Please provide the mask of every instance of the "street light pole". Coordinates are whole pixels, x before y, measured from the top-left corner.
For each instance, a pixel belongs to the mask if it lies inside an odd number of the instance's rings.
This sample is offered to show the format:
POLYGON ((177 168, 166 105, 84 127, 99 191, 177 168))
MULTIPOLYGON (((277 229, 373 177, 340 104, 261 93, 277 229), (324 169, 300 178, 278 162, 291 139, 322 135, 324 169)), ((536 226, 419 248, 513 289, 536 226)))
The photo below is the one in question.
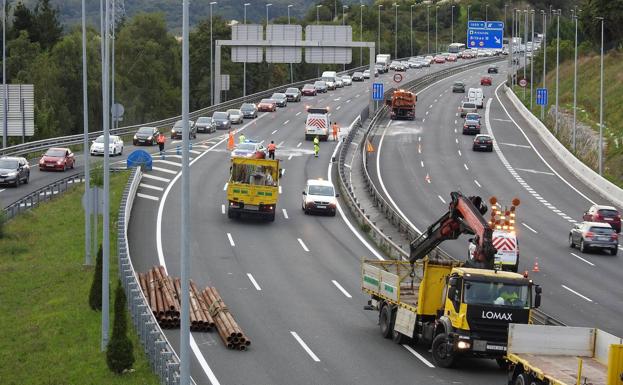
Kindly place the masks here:
POLYGON ((110 210, 109 196, 110 186, 109 180, 110 176, 109 157, 110 129, 110 71, 109 67, 110 59, 110 46, 109 42, 110 26, 110 0, 105 0, 105 13, 104 36, 102 37, 104 41, 104 65, 103 69, 104 73, 102 110, 103 122, 104 148, 103 177, 103 211, 102 260, 102 339, 101 351, 105 351, 109 340, 109 307, 110 303, 109 296, 110 231, 110 218, 109 214, 110 210))
POLYGON ((86 40, 86 21, 85 0, 82 0, 81 4, 82 18, 82 75, 83 97, 83 144, 84 164, 85 192, 85 265, 92 265, 91 256, 91 241, 90 237, 91 233, 91 217, 90 212, 92 207, 90 189, 90 161, 89 140, 88 136, 89 132, 88 121, 88 94, 87 71, 86 40))
POLYGON ((427 5, 427 53, 430 54, 430 7, 431 6, 427 5))
POLYGON ((451 39, 450 43, 454 43, 453 32, 454 23, 453 20, 454 14, 454 10, 455 6, 453 4, 451 7, 451 39))
POLYGON ((485 21, 488 22, 488 9, 489 5, 487 2, 485 5, 485 21))
POLYGON ((415 5, 416 4, 412 4, 411 6, 410 4, 410 48, 411 56, 413 56, 413 8, 415 5))
MULTIPOLYGON (((527 52, 528 20, 528 9, 524 9, 524 53, 523 74, 523 79, 527 78, 526 77, 527 56, 527 52)), ((526 88, 524 85, 523 90, 523 98, 525 101, 526 88)))
POLYGON ((507 10, 508 4, 504 4, 504 28, 506 32, 507 26, 507 10))
MULTIPOLYGON (((544 55, 543 64, 543 88, 546 89, 546 62, 547 54, 546 56, 547 50, 547 14, 545 10, 542 10, 543 20, 543 51, 544 55)), ((543 122, 545 115, 544 116, 545 105, 541 104, 541 119, 543 122)))
POLYGON ((600 69, 600 113, 599 134, 599 138, 598 161, 599 165, 598 169, 600 175, 603 175, 603 101, 604 97, 603 92, 604 70, 604 17, 598 17, 601 21, 601 46, 600 69))
POLYGON ((439 6, 436 6, 435 21, 435 52, 437 53, 439 52, 438 47, 438 38, 437 40, 438 34, 437 36, 438 28, 438 12, 439 6))
POLYGON ((531 31, 531 56, 532 54, 530 65, 530 108, 532 111, 533 103, 533 99, 534 93, 533 95, 534 72, 534 65, 533 67, 534 61, 535 48, 534 41, 534 32, 535 14, 535 10, 533 9, 530 11, 531 15, 531 22, 532 26, 531 31))
MULTIPOLYGON (((342 24, 344 27, 345 23, 345 10, 349 8, 347 5, 342 5, 342 24)), ((343 67, 343 71, 347 70, 345 69, 346 65, 344 62, 343 67)))
MULTIPOLYGON (((243 97, 246 97, 246 62, 247 61, 243 62, 243 97)), ((244 24, 246 24, 247 20, 247 6, 251 5, 249 4, 251 3, 245 3, 244 6, 244 24)))
POLYGON ((3 74, 3 144, 3 148, 7 148, 8 134, 7 111, 7 95, 6 72, 6 9, 6 0, 3 0, 3 9, 2 13, 3 21, 2 20, 3 28, 2 58, 3 68, 2 67, 3 74))
MULTIPOLYGON (((360 0, 360 37, 360 41, 363 41, 363 26, 362 19, 363 9, 365 6, 365 5, 361 3, 362 0, 360 0)), ((363 58, 362 47, 360 47, 360 66, 363 66, 363 58)))
MULTIPOLYGON (((293 63, 290 63, 290 82, 293 83, 294 83, 293 78, 293 63)), ((288 25, 290 25, 291 20, 290 19, 290 8, 294 6, 291 4, 287 6, 288 21, 288 25)))
POLYGON ((316 6, 316 11, 317 17, 316 23, 318 26, 319 22, 319 8, 322 7, 322 4, 320 4, 316 6))
POLYGON ((267 3, 265 7, 266 9, 266 27, 268 30, 269 18, 269 7, 272 6, 272 3, 267 3))
POLYGON ((560 9, 555 12, 557 18, 557 31, 556 54, 556 80, 555 103, 556 104, 555 111, 555 133, 558 134, 559 128, 559 52, 560 34, 559 36, 560 28, 560 17, 561 11, 560 9))
POLYGON ((577 101, 577 46, 578 38, 577 40, 578 24, 578 16, 576 12, 574 12, 573 17, 575 24, 575 41, 574 64, 574 86, 573 109, 573 120, 572 143, 572 148, 575 152, 576 148, 576 123, 577 101))
POLYGON ((210 5, 210 54, 211 58, 210 63, 210 85, 211 105, 215 104, 214 103, 214 87, 213 70, 214 65, 213 64, 214 60, 213 47, 213 30, 212 26, 213 20, 213 6, 218 3, 216 1, 212 1, 209 5, 210 5))
POLYGON ((398 22, 397 13, 399 5, 397 3, 393 3, 393 5, 395 8, 395 48, 394 57, 396 58, 398 57, 397 52, 397 41, 398 31, 397 29, 398 25, 397 20, 398 22))
POLYGON ((381 34, 380 25, 380 19, 381 9, 383 6, 384 5, 380 4, 378 6, 378 43, 377 52, 380 53, 381 51, 380 38, 381 34))

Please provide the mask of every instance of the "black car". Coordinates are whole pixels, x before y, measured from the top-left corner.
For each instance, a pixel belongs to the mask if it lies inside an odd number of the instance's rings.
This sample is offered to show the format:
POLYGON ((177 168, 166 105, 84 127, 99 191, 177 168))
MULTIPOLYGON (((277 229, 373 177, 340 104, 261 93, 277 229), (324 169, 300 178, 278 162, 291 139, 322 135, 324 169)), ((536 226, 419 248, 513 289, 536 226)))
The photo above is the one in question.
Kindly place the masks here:
POLYGON ((24 157, 2 157, 0 160, 0 184, 7 184, 14 185, 16 188, 21 183, 27 184, 29 181, 30 170, 28 162, 24 157))
POLYGON ((258 109, 257 108, 255 104, 249 103, 245 103, 241 105, 240 110, 243 114, 243 118, 249 118, 253 119, 257 118, 258 109))
POLYGON ((364 81, 364 76, 362 72, 354 72, 352 76, 352 81, 364 81))
POLYGON ((608 223, 594 222, 589 222, 585 221, 574 225, 569 234, 569 245, 572 249, 577 245, 582 253, 587 252, 590 248, 602 250, 609 250, 612 255, 616 255, 618 250, 618 236, 615 230, 608 223))
POLYGON ((284 93, 274 93, 270 98, 270 99, 275 100, 278 107, 286 107, 288 99, 284 93))
POLYGON ((465 93, 465 83, 461 82, 462 81, 458 81, 453 83, 452 90, 453 93, 465 93))
MULTIPOLYGON (((171 139, 182 139, 183 121, 184 120, 178 120, 174 125, 171 130, 171 136, 170 134, 171 139)), ((191 139, 195 139, 197 133, 194 121, 190 120, 189 121, 189 138, 191 139)))
POLYGON ((463 131, 461 132, 465 135, 467 135, 476 134, 476 135, 480 134, 481 125, 479 120, 465 119, 463 126, 463 131))
POLYGON ((138 145, 156 145, 157 136, 159 135, 159 130, 155 127, 141 127, 135 134, 133 138, 133 145, 137 146, 138 145))
POLYGON ((478 134, 475 138, 473 142, 473 146, 472 147, 473 151, 485 151, 492 152, 493 150, 493 140, 491 136, 483 134, 478 134))
POLYGON ((498 72, 498 67, 496 66, 489 66, 487 72, 488 73, 493 73, 497 74, 498 72))
POLYGON ((195 124, 196 130, 197 132, 206 133, 212 133, 216 131, 215 123, 214 122, 211 117, 199 117, 196 122, 195 124))
POLYGON ((217 129, 230 129, 231 127, 231 123, 229 115, 227 112, 219 111, 213 113, 212 118, 215 123, 216 130, 217 129))
POLYGON ((290 88, 287 88, 285 92, 286 97, 288 102, 300 102, 301 98, 301 92, 298 88, 294 87, 290 88))

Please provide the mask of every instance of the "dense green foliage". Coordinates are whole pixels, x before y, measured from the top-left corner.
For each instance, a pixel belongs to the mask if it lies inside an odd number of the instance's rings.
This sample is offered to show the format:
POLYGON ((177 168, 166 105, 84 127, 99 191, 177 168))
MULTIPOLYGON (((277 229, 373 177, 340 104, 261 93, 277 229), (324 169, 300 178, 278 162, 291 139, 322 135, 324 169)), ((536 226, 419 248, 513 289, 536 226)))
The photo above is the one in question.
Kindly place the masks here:
POLYGON ((112 335, 107 347, 106 358, 109 369, 115 373, 120 374, 127 370, 131 369, 135 360, 133 352, 133 346, 132 342, 127 335, 127 313, 126 298, 123 287, 118 281, 115 292, 114 313, 114 318, 112 335))

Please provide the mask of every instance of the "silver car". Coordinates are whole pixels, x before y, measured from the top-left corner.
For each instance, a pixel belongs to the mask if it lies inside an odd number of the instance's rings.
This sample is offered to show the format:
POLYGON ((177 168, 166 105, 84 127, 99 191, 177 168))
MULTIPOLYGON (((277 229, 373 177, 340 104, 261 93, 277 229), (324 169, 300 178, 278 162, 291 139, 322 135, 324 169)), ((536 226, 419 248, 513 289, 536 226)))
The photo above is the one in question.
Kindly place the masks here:
POLYGON ((616 255, 618 250, 618 236, 617 234, 610 224, 598 222, 587 222, 585 221, 574 225, 569 234, 569 245, 572 249, 577 245, 582 253, 586 252, 590 249, 609 250, 611 255, 616 255))
POLYGON ((282 93, 274 93, 270 98, 270 99, 275 100, 278 107, 286 107, 287 105, 287 98, 286 94, 282 93))
POLYGON ((350 76, 346 75, 345 75, 341 77, 342 83, 343 81, 344 86, 351 86, 352 84, 352 80, 350 76))
POLYGON ((237 109, 228 109, 227 112, 229 114, 229 118, 232 124, 239 124, 243 123, 244 120, 244 116, 241 110, 237 109))

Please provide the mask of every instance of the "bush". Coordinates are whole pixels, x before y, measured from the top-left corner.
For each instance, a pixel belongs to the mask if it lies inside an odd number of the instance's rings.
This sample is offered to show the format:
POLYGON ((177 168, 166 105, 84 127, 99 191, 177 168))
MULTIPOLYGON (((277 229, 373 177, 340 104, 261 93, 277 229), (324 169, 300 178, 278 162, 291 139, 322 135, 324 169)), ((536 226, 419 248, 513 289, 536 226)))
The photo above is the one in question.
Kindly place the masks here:
POLYGON ((0 210, 0 239, 4 238, 6 234, 6 224, 7 220, 6 213, 2 210, 0 210))
POLYGON ((106 353, 107 364, 110 370, 115 373, 120 374, 127 370, 131 369, 135 359, 133 353, 133 345, 131 341, 127 336, 127 320, 126 299, 122 284, 118 282, 115 294, 113 332, 107 348, 107 355, 106 353))
POLYGON ((92 285, 90 290, 89 299, 89 304, 92 309, 98 311, 102 310, 102 267, 103 251, 101 243, 97 252, 96 263, 92 285))

